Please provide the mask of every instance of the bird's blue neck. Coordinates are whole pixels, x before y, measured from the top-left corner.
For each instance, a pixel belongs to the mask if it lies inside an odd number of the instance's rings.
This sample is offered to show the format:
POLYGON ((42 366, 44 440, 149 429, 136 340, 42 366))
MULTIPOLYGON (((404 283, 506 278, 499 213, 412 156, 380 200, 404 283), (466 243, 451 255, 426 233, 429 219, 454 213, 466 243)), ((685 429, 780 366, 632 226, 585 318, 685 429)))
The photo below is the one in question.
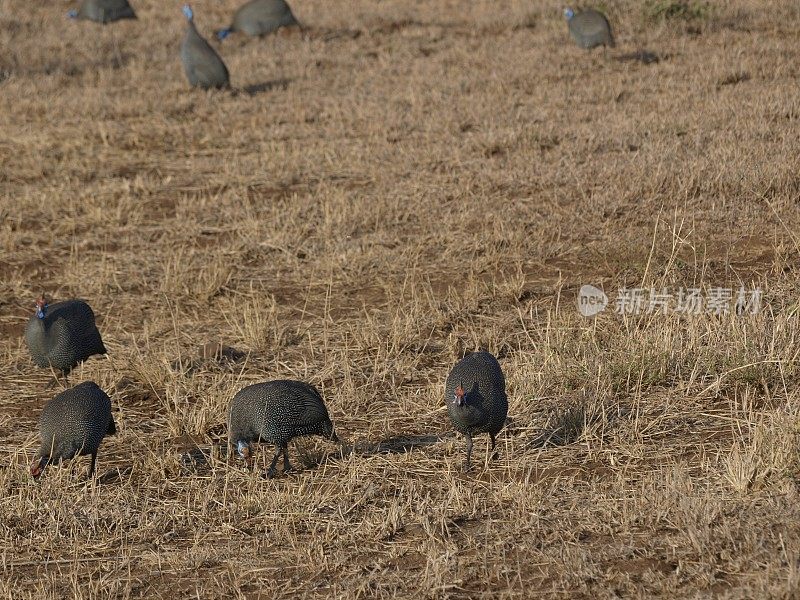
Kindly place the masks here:
POLYGON ((248 445, 245 441, 241 440, 240 439, 237 443, 237 451, 240 457, 245 457, 245 451, 248 447, 248 445))

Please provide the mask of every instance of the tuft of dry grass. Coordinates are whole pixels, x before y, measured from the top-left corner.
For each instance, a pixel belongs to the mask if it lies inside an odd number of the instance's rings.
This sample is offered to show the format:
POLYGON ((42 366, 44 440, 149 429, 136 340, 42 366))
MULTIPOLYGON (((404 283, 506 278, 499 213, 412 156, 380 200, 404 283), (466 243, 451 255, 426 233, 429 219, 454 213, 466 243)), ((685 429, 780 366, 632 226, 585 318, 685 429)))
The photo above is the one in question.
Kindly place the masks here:
MULTIPOLYGON (((150 0, 135 2, 139 20, 105 26, 69 21, 53 3, 10 0, 0 7, 0 447, 0 598, 125 597, 334 597, 338 598, 613 597, 796 598, 800 584, 798 300, 800 98, 797 93, 799 10, 774 1, 650 2, 646 7, 628 0, 605 3, 620 48, 588 53, 570 45, 558 3, 435 0, 427 3, 299 0, 292 7, 309 30, 253 40, 234 37, 218 47, 232 74, 233 93, 188 90, 177 54, 184 21, 179 11, 150 0), (36 484, 27 471, 50 375, 32 365, 21 338, 36 295, 44 291, 56 298, 83 297, 94 307, 109 354, 82 364, 71 380, 96 380, 112 397, 118 432, 100 448, 97 480, 83 482, 84 460, 52 469, 36 484), (229 400, 245 385, 281 376, 309 381, 322 391, 346 450, 309 437, 289 449, 298 473, 268 481, 263 475, 272 451, 260 448, 254 472, 227 458, 225 422, 229 400), (510 416, 493 461, 482 438, 476 439, 474 473, 459 473, 465 445, 448 424, 442 389, 448 370, 464 353, 483 347, 497 354, 507 376, 510 416), (757 314, 577 314, 576 293, 587 282, 614 296, 622 288, 762 288, 765 308, 757 314), (612 59, 643 54, 645 47, 659 62, 612 59)), ((197 26, 206 34, 228 22, 237 1, 196 4, 197 26)))

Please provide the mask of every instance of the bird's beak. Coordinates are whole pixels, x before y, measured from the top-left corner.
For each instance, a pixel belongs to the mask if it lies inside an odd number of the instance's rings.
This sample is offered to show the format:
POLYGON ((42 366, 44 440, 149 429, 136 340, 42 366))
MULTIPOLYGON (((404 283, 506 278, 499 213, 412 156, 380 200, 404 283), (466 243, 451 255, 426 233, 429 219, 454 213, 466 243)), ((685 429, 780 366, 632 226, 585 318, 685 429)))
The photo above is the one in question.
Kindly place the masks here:
POLYGON ((36 458, 32 463, 30 467, 30 472, 34 479, 38 479, 41 475, 44 470, 45 465, 47 464, 46 459, 42 458, 36 458))

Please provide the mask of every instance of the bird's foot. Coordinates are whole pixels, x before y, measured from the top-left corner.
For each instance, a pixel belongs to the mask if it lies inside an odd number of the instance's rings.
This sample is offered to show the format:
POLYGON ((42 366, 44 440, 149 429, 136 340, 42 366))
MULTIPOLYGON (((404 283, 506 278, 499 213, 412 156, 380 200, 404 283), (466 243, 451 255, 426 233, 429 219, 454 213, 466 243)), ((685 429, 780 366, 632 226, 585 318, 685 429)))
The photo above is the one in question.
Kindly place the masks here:
POLYGON ((266 476, 268 479, 272 479, 276 477, 277 473, 276 469, 272 468, 267 470, 266 476))
POLYGON ((465 461, 462 466, 461 471, 464 473, 466 473, 470 471, 471 470, 471 466, 469 461, 465 461))
POLYGON ((494 452, 491 457, 492 460, 499 460, 500 456, 499 452, 494 452))

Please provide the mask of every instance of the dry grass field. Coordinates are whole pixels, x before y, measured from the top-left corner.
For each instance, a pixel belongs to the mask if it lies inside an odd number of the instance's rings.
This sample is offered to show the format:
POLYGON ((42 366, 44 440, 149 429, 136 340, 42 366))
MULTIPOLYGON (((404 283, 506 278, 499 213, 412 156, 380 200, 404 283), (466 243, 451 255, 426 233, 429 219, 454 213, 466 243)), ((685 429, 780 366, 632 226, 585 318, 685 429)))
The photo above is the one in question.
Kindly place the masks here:
MULTIPOLYGON (((614 24, 618 48, 586 52, 570 44, 558 1, 295 0, 292 8, 308 30, 214 44, 230 67, 233 91, 189 90, 177 53, 184 26, 179 3, 134 0, 139 19, 103 26, 64 18, 75 4, 52 0, 3 0, 0 14, 0 598, 678 598, 797 598, 800 594, 800 43, 800 7, 788 1, 724 0, 715 3, 619 0, 600 3, 614 24), (50 469, 35 483, 28 470, 51 374, 33 365, 21 336, 42 290, 55 299, 83 297, 94 307, 109 355, 90 359, 72 374, 71 383, 92 379, 111 394, 118 431, 100 447, 97 479, 85 482, 88 458, 50 469), (249 383, 284 377, 308 380, 321 390, 346 448, 305 437, 289 448, 298 473, 265 478, 272 449, 260 447, 255 471, 225 460, 226 408, 235 391, 249 383), (460 473, 465 441, 453 434, 444 405, 444 379, 456 359, 482 346, 497 355, 507 376, 510 421, 499 437, 500 459, 488 460, 485 435, 476 438, 473 472, 460 473), (575 297, 582 283, 600 286, 613 298, 621 288, 761 288, 764 296, 759 314, 578 314, 575 297), (654 52, 659 62, 628 60, 641 50, 654 52), (218 358, 217 344, 241 352, 218 358)), ((237 0, 195 1, 196 23, 206 37, 229 22, 237 0)))

